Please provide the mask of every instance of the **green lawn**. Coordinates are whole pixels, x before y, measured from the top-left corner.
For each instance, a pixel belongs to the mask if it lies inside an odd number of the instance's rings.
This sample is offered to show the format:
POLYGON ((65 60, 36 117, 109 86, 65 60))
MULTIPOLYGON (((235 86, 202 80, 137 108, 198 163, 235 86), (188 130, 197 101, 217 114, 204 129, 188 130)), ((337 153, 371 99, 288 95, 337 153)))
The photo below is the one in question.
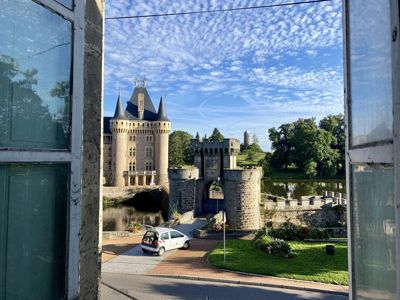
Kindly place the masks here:
POLYGON ((336 243, 336 253, 333 257, 325 254, 325 243, 290 242, 294 256, 293 258, 286 258, 276 257, 261 251, 253 247, 252 242, 247 240, 228 240, 226 243, 226 265, 223 261, 223 244, 219 243, 215 249, 209 254, 209 261, 214 267, 264 275, 328 283, 348 285, 347 247, 347 243, 336 243))
POLYGON ((240 166, 256 166, 259 160, 264 158, 265 157, 265 153, 263 152, 259 152, 261 153, 255 153, 254 158, 252 161, 248 160, 247 157, 247 153, 237 155, 237 164, 240 166))
MULTIPOLYGON (((283 169, 270 168, 267 175, 265 177, 266 179, 283 180, 291 180, 289 179, 298 180, 310 180, 310 178, 305 174, 299 170, 296 166, 292 165, 290 166, 289 166, 287 170, 283 169)), ((343 179, 346 177, 343 175, 338 174, 338 175, 332 178, 323 178, 317 177, 312 179, 343 179)))

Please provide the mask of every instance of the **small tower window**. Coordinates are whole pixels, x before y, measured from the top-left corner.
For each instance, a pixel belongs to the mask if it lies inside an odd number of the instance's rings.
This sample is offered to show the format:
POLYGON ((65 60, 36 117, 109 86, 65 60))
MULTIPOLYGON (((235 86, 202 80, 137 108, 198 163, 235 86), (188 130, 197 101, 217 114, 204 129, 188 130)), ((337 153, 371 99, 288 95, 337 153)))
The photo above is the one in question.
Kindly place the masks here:
POLYGON ((129 156, 131 157, 135 156, 136 152, 136 151, 135 147, 130 147, 129 150, 129 156))
POLYGON ((135 162, 131 161, 129 163, 129 171, 132 171, 130 172, 135 171, 135 162))
POLYGON ((153 155, 153 148, 151 147, 146 147, 145 152, 146 157, 152 157, 153 155))

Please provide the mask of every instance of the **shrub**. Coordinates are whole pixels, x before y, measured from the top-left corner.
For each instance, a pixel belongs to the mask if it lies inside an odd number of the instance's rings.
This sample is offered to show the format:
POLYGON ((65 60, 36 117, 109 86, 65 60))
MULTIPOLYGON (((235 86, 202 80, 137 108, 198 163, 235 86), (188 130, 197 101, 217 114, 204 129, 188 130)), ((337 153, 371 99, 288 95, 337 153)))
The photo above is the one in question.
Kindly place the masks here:
POLYGON ((314 239, 325 239, 329 238, 329 235, 327 230, 326 229, 316 228, 311 228, 309 233, 309 237, 307 238, 314 239))
POLYGON ((180 220, 181 216, 181 215, 178 211, 174 210, 172 213, 172 215, 173 219, 180 220))
MULTIPOLYGON (((213 230, 217 232, 222 232, 223 230, 223 223, 217 223, 213 224, 212 230, 213 230)), ((225 224, 225 230, 228 230, 229 228, 228 224, 225 224)))
POLYGON ((267 235, 264 235, 253 241, 254 246, 259 249, 263 251, 268 252, 267 247, 273 242, 273 238, 267 235))
POLYGON ((276 239, 266 234, 264 230, 259 230, 256 234, 254 239, 253 240, 253 245, 257 248, 263 251, 275 256, 284 257, 288 258, 292 256, 291 253, 291 249, 289 244, 283 240, 281 239, 276 239))
POLYGON ((126 226, 126 230, 131 232, 136 233, 140 231, 142 227, 142 225, 140 223, 132 221, 131 219, 127 224, 126 226))
POLYGON ((299 241, 307 239, 325 239, 330 237, 326 229, 313 227, 297 226, 291 223, 282 223, 278 228, 268 228, 268 234, 273 237, 278 239, 289 240, 294 240, 299 241))
POLYGON ((276 256, 288 258, 292 256, 292 252, 289 244, 285 241, 281 239, 274 239, 267 247, 267 249, 268 253, 269 253, 276 256))

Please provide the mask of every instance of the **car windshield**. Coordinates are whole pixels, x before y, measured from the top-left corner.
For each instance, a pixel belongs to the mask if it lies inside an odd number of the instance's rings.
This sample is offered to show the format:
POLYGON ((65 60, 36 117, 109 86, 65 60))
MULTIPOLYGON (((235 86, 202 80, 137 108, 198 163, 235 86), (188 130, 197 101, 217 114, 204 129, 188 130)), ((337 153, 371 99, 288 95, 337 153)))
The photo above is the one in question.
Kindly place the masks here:
POLYGON ((143 242, 150 243, 150 244, 153 243, 153 242, 158 240, 158 236, 156 232, 152 231, 147 231, 143 238, 143 242))

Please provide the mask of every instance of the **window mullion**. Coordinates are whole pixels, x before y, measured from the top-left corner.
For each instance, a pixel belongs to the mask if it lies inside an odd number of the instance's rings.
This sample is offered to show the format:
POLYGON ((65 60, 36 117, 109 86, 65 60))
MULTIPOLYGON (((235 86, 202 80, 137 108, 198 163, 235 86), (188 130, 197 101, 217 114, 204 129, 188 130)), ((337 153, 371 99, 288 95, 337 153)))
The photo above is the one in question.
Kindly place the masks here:
POLYGON ((73 59, 73 79, 71 137, 71 156, 69 215, 69 232, 68 255, 68 272, 67 283, 68 299, 73 299, 78 298, 79 292, 79 272, 80 258, 80 215, 82 188, 81 190, 82 158, 83 132, 82 123, 83 125, 84 74, 84 39, 85 17, 85 1, 77 1, 74 12, 73 59))
POLYGON ((400 278, 399 274, 400 266, 400 192, 400 119, 400 88, 398 83, 400 79, 400 48, 399 43, 400 39, 399 34, 399 20, 400 16, 399 11, 399 0, 391 0, 391 12, 392 46, 392 82, 393 104, 393 146, 394 178, 394 194, 396 206, 396 217, 395 215, 396 223, 396 267, 397 275, 396 279, 397 289, 397 299, 400 299, 400 278))

